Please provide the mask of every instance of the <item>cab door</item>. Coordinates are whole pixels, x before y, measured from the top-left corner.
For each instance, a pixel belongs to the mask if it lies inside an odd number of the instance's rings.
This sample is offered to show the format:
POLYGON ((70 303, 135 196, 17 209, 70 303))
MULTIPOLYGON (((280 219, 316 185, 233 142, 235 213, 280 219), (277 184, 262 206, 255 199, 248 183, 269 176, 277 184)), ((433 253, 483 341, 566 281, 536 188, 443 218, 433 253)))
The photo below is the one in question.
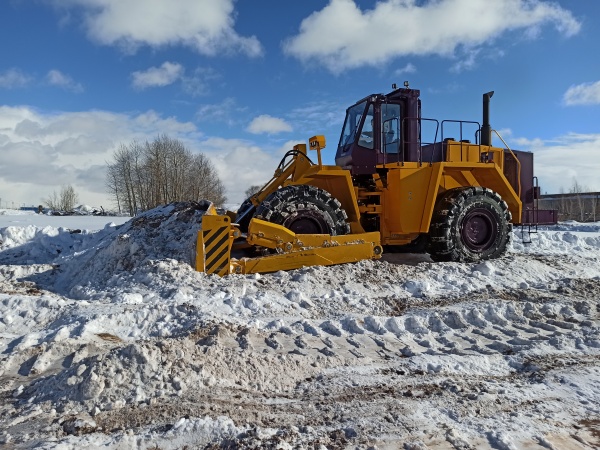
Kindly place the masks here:
POLYGON ((380 151, 381 155, 379 164, 401 161, 402 138, 401 103, 382 103, 380 107, 380 128, 381 136, 380 140, 381 144, 380 151))

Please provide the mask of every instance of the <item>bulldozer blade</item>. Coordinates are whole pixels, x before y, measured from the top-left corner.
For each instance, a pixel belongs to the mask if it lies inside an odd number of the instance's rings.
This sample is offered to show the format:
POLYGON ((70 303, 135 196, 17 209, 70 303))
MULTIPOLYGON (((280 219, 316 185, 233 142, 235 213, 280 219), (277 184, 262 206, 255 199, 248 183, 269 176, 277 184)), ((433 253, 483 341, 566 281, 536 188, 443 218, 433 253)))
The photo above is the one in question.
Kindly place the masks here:
POLYGON ((307 266, 321 265, 325 266, 359 261, 365 259, 375 259, 380 258, 382 251, 379 232, 375 232, 336 236, 324 234, 296 234, 283 226, 258 219, 252 219, 246 239, 242 241, 240 231, 229 215, 213 215, 209 213, 202 217, 202 228, 198 234, 196 256, 196 270, 207 273, 222 276, 233 273, 238 274, 264 273, 295 269, 307 266), (235 247, 237 257, 241 249, 258 248, 268 252, 262 256, 233 258, 231 252, 235 247))
POLYGON ((366 259, 379 259, 383 251, 379 243, 380 235, 376 232, 353 235, 339 236, 327 236, 327 240, 323 242, 323 246, 298 250, 294 249, 287 253, 273 254, 262 257, 235 259, 231 261, 233 272, 246 274, 275 272, 281 270, 290 270, 308 266, 325 266, 356 262, 366 259))
POLYGON ((198 233, 196 255, 196 270, 210 274, 215 274, 222 276, 230 273, 231 269, 231 252, 232 242, 238 233, 231 223, 231 218, 228 216, 207 214, 202 217, 202 228, 198 233))
POLYGON ((211 215, 219 215, 217 209, 213 203, 207 200, 203 200, 199 202, 199 209, 203 211, 203 217, 211 215))

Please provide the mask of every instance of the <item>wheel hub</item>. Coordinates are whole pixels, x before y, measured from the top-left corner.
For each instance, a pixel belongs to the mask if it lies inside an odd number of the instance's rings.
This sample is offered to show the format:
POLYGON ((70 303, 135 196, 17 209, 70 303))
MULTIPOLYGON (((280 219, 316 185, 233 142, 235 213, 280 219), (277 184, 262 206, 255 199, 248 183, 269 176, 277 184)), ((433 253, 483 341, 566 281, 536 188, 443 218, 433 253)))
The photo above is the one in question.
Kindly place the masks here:
POLYGON ((494 242, 497 234, 497 225, 493 215, 488 211, 484 209, 477 209, 470 212, 465 218, 461 232, 463 240, 467 247, 474 251, 480 252, 489 249, 494 242))
POLYGON ((297 234, 330 234, 328 225, 321 213, 317 210, 300 210, 284 221, 283 226, 284 226, 297 234))

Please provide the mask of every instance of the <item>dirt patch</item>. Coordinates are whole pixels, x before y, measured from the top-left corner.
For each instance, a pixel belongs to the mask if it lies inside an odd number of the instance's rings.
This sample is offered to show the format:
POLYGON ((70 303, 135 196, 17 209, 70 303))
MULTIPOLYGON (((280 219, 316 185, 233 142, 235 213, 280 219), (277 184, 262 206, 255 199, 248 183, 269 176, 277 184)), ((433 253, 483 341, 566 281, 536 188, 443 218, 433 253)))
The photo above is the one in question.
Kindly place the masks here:
POLYGON ((595 448, 600 448, 600 419, 586 419, 579 422, 579 426, 583 428, 588 431, 593 438, 593 442, 588 443, 597 447, 595 448))

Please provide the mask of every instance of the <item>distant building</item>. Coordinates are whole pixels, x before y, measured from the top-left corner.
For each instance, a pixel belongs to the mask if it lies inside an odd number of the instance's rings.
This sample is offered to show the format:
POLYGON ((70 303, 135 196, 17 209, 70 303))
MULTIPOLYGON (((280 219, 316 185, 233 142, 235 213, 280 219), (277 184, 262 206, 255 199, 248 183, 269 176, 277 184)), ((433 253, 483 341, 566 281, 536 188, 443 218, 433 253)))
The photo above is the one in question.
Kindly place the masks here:
POLYGON ((47 208, 40 205, 36 206, 31 205, 33 206, 21 206, 19 209, 19 210, 24 211, 32 211, 38 213, 44 213, 44 214, 48 212, 48 208, 47 208), (41 206, 41 210, 40 212, 40 208, 41 206))
POLYGON ((580 193, 549 194, 541 195, 537 205, 541 209, 558 209, 558 218, 560 221, 571 220, 582 222, 593 222, 600 221, 600 192, 584 192, 580 193))

